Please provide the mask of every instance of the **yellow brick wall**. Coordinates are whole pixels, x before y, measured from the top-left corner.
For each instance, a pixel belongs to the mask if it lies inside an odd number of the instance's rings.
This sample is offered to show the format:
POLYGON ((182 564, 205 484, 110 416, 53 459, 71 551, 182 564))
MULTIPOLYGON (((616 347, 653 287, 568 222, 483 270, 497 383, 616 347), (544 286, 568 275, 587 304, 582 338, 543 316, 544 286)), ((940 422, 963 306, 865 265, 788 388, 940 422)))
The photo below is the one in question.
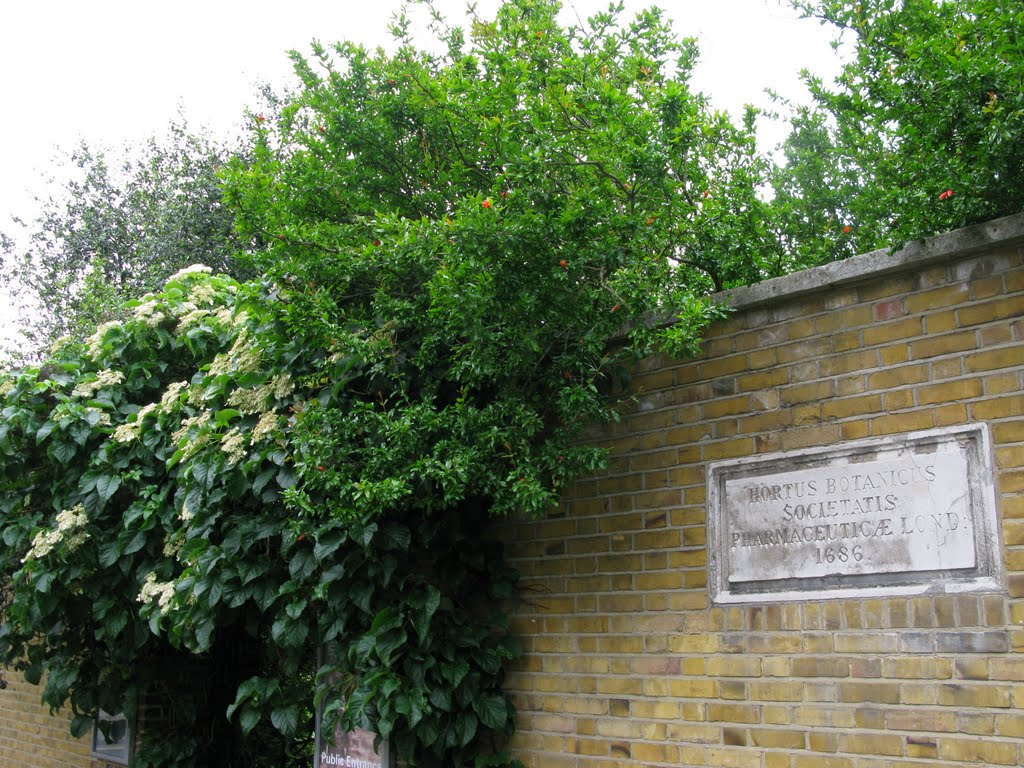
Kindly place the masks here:
POLYGON ((709 330, 704 357, 690 362, 659 358, 644 361, 634 376, 636 399, 620 421, 590 435, 612 451, 608 471, 580 482, 550 519, 506 523, 499 531, 522 578, 526 597, 514 607, 514 629, 524 638, 525 656, 508 679, 520 714, 514 752, 529 768, 620 768, 624 766, 731 766, 735 768, 907 768, 1024 765, 1024 415, 1024 250, 1015 239, 984 251, 922 263, 745 307, 709 330), (988 422, 993 436, 1007 583, 1002 593, 809 601, 717 607, 708 602, 705 466, 710 461, 975 422, 988 422))
POLYGON ((91 742, 89 738, 73 739, 69 732, 70 716, 51 716, 48 707, 40 703, 41 688, 28 684, 18 672, 5 670, 4 675, 9 687, 0 691, 0 768, 91 768, 90 755, 91 742))

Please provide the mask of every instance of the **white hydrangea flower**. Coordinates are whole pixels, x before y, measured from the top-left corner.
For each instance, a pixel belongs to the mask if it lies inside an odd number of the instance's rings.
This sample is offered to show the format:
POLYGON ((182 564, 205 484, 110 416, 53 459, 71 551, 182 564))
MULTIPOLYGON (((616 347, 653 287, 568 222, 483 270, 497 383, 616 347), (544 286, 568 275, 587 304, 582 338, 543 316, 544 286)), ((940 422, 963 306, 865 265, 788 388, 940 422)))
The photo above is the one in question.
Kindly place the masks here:
POLYGON ((237 408, 245 413, 255 413, 260 412, 264 409, 267 398, 270 393, 270 388, 266 385, 256 388, 238 388, 232 391, 227 400, 227 404, 237 408))
POLYGON ((167 282, 171 282, 183 279, 191 275, 204 274, 211 274, 213 270, 208 266, 200 264, 194 264, 180 270, 169 277, 167 282))
POLYGON ((182 507, 179 514, 179 518, 184 522, 188 522, 194 518, 194 513, 189 507, 187 501, 182 504, 182 507))
POLYGON ((141 319, 148 327, 157 327, 166 317, 165 313, 158 312, 141 319))
POLYGON ((114 386, 120 383, 124 380, 124 376, 121 372, 108 369, 103 369, 97 373, 93 380, 80 382, 72 392, 72 396, 77 397, 90 398, 97 392, 102 389, 114 386))
POLYGON ((133 313, 134 317, 138 319, 143 319, 148 318, 157 312, 158 304, 151 294, 147 294, 144 301, 134 308, 133 313))
POLYGON ((272 410, 262 414, 262 415, 257 423, 253 428, 250 436, 252 445, 256 443, 276 430, 278 426, 279 420, 278 414, 272 410))
POLYGON ((292 393, 295 387, 290 374, 285 373, 275 377, 270 383, 274 396, 278 399, 283 399, 292 393))
POLYGON ((13 378, 7 378, 0 381, 0 397, 4 397, 15 389, 15 383, 13 378))
POLYGON ((157 410, 161 405, 157 403, 151 403, 142 407, 136 414, 136 423, 140 424, 148 415, 157 410))
POLYGON ((24 563, 32 559, 38 559, 46 556, 59 544, 63 542, 68 552, 74 552, 87 538, 87 533, 84 529, 88 521, 84 505, 80 504, 69 510, 62 510, 56 517, 56 528, 38 532, 33 539, 33 546, 21 561, 24 563))
POLYGON ((183 549, 184 541, 180 536, 169 536, 165 538, 162 553, 167 557, 176 559, 183 549))
POLYGON ((128 443, 138 438, 140 431, 141 424, 138 421, 134 422, 126 422, 115 428, 112 436, 115 441, 121 443, 128 443))
POLYGON ((180 393, 188 386, 188 382, 182 381, 170 384, 161 399, 160 406, 165 412, 171 410, 177 406, 180 393))
POLYGON ((176 332, 181 333, 196 325, 211 314, 209 310, 203 309, 195 309, 182 316, 179 321, 176 332))
POLYGON ((89 353, 94 359, 98 357, 102 351, 102 344, 107 332, 112 329, 121 326, 120 322, 115 320, 103 323, 98 326, 96 331, 89 339, 87 343, 89 353))
POLYGON ((155 600, 158 604, 160 612, 165 615, 168 611, 174 595, 174 581, 162 582, 158 581, 155 572, 150 572, 146 577, 145 581, 138 596, 139 603, 150 603, 155 600))
POLYGON ((228 457, 229 466, 236 464, 244 458, 246 454, 246 442, 245 438, 236 426, 226 433, 221 442, 221 449, 228 457))
POLYGON ((206 283, 193 286, 189 295, 191 301, 196 305, 205 305, 213 303, 216 299, 217 294, 214 288, 206 283))

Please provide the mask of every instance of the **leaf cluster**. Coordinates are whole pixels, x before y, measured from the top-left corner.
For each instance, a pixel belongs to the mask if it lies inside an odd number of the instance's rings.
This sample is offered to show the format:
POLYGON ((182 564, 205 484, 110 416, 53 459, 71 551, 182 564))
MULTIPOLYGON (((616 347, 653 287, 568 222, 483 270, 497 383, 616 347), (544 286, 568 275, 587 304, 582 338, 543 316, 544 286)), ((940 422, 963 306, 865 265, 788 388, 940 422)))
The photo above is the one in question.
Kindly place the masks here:
POLYGON ((795 112, 792 133, 784 147, 787 163, 775 180, 777 213, 786 244, 800 264, 810 264, 903 243, 1024 210, 1024 11, 999 0, 816 0, 794 3, 803 13, 835 27, 847 63, 832 86, 808 75, 814 105, 795 112))

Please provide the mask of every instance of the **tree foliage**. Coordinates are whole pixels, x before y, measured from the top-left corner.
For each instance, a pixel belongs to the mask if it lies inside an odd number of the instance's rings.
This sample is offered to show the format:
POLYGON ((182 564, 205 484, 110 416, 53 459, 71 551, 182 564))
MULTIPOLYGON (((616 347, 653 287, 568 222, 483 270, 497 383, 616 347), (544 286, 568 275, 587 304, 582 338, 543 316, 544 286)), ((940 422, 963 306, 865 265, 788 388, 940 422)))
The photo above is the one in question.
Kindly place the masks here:
POLYGON ((222 204, 217 169, 233 152, 204 135, 190 132, 184 123, 172 123, 162 138, 153 137, 139 147, 128 147, 119 153, 100 151, 82 142, 67 158, 62 186, 57 195, 35 200, 41 211, 32 223, 17 219, 18 237, 0 236, 0 259, 5 287, 15 295, 22 311, 21 326, 28 347, 21 354, 38 358, 58 337, 86 338, 99 323, 110 320, 123 302, 159 288, 169 275, 197 261, 221 271, 243 276, 232 255, 248 246, 233 233, 233 214, 222 204))
POLYGON ((836 83, 830 85, 808 77, 814 104, 797 112, 785 150, 786 164, 776 180, 777 212, 787 247, 799 263, 809 264, 902 243, 1024 210, 1024 10, 1018 4, 989 0, 801 0, 793 4, 807 15, 835 27, 846 62, 836 83))
POLYGON ((719 312, 703 298, 707 291, 753 278, 769 269, 753 242, 763 236, 755 187, 765 175, 747 126, 736 128, 688 88, 694 45, 676 40, 656 11, 624 24, 614 9, 577 28, 561 26, 554 1, 512 0, 490 21, 474 18, 468 35, 435 19, 441 53, 418 51, 399 20, 397 54, 371 53, 351 43, 316 49, 313 63, 295 56, 301 87, 270 114, 252 116, 253 147, 225 168, 223 200, 234 211, 242 242, 262 244, 248 261, 261 278, 244 284, 194 268, 172 276, 163 289, 127 303, 122 319, 102 324, 88 341, 65 343, 45 365, 10 374, 2 382, 0 521, 4 530, 3 571, 11 586, 0 632, 0 658, 23 664, 53 707, 69 702, 83 728, 94 711, 158 694, 206 707, 190 693, 196 679, 145 678, 157 658, 188 657, 199 670, 217 669, 231 719, 204 736, 167 723, 146 728, 139 764, 281 765, 302 760, 314 690, 329 722, 370 726, 413 766, 508 765, 500 750, 515 715, 501 688, 505 665, 519 653, 499 610, 516 582, 486 530, 494 516, 546 514, 573 477, 602 465, 603 454, 579 442, 581 425, 614 415, 615 375, 631 357, 662 344, 680 353, 697 349, 701 327, 719 312), (676 314, 678 322, 660 331, 651 318, 676 314), (243 750, 256 737, 271 748, 243 750))

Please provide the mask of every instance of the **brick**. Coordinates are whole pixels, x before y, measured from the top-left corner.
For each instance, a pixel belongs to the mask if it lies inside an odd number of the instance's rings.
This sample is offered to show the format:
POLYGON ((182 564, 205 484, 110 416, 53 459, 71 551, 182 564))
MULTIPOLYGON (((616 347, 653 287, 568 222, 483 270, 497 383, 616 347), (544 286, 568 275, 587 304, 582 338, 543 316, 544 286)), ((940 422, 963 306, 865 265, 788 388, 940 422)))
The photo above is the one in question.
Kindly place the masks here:
POLYGON ((749 733, 750 743, 754 746, 765 748, 786 749, 805 749, 807 733, 802 730, 760 729, 751 729, 749 733))
POLYGON ((985 348, 1000 345, 1009 344, 1013 342, 1013 329, 1011 325, 1001 323, 993 326, 986 326, 979 329, 980 341, 980 347, 985 348))
POLYGON ((1001 736, 1016 738, 1024 738, 1024 713, 1019 712, 1015 712, 1011 714, 997 714, 995 718, 996 729, 996 733, 1001 736))
POLYGON ((960 284, 935 289, 930 291, 926 291, 908 296, 906 302, 908 313, 930 312, 939 307, 953 306, 960 303, 969 298, 969 290, 966 284, 960 284))
POLYGON ((704 461, 714 461, 750 455, 753 453, 753 441, 748 438, 740 438, 734 440, 718 442, 704 445, 702 449, 702 457, 704 461))
POLYGON ((952 663, 949 659, 941 658, 897 657, 883 660, 883 676, 888 678, 911 679, 949 679, 952 675, 952 663))
POLYGON ((739 354, 728 357, 717 358, 705 363, 698 364, 698 376, 703 380, 712 380, 724 376, 733 375, 747 370, 747 357, 743 354, 739 354))
POLYGON ((838 750, 838 735, 834 733, 825 733, 818 731, 812 731, 808 734, 807 743, 809 749, 816 752, 828 752, 833 753, 838 750))
POLYGON ((961 712, 958 717, 958 735, 970 734, 984 736, 991 736, 995 734, 995 717, 990 713, 977 713, 961 712))
MULTIPOLYGON (((912 758, 934 758, 938 757, 938 742, 934 737, 928 736, 916 736, 908 735, 906 738, 906 756, 912 758)), ((902 764, 897 764, 892 768, 904 768, 902 764)), ((905 768, 910 768, 910 766, 915 764, 910 764, 905 768)))
POLYGON ((985 708, 993 707, 998 708, 1007 708, 1012 706, 1011 687, 1005 686, 976 683, 966 683, 962 684, 944 684, 939 686, 938 691, 939 695, 938 699, 939 705, 946 706, 985 708))
POLYGON ((837 684, 839 700, 843 702, 893 704, 900 704, 900 686, 893 683, 867 683, 841 682, 837 684))
POLYGON ((847 329, 871 324, 874 320, 873 313, 871 307, 865 306, 852 306, 834 313, 836 323, 835 330, 847 329))
POLYGON ((948 355, 977 348, 977 337, 975 331, 962 331, 960 332, 931 337, 920 341, 912 342, 908 347, 911 359, 916 360, 927 359, 942 355, 948 355))
POLYGON ((928 380, 930 370, 928 364, 917 364, 901 366, 871 374, 868 378, 869 389, 876 390, 888 389, 921 383, 928 380))
POLYGON ((929 410, 918 410, 871 418, 868 423, 871 434, 877 436, 927 429, 933 426, 933 413, 929 410))
POLYGON ((876 394, 859 397, 854 397, 836 400, 829 400, 822 405, 822 417, 829 420, 844 419, 871 413, 875 413, 881 410, 881 396, 876 394))
POLYGON ((836 380, 836 390, 838 396, 843 397, 865 393, 867 390, 867 377, 860 373, 855 374, 857 375, 845 376, 836 380))
POLYGON ((902 411, 914 407, 915 403, 915 390, 909 389, 894 390, 885 392, 883 396, 883 409, 887 412, 902 411))
POLYGON ((784 405, 791 405, 828 399, 835 395, 835 382, 831 380, 810 382, 782 388, 779 392, 780 403, 784 405))
POLYGON ((934 359, 930 364, 931 374, 931 378, 936 381, 958 377, 963 374, 963 364, 962 357, 957 355, 947 357, 934 359))
POLYGON ((862 331, 858 330, 833 334, 831 338, 833 352, 844 352, 862 347, 862 331))
POLYGON ((970 297, 975 300, 990 298, 1004 292, 1004 282, 1002 274, 973 281, 969 285, 970 297))
POLYGON ((862 330, 864 346, 871 346, 888 343, 898 340, 919 337, 923 332, 923 323, 921 317, 913 317, 894 322, 871 326, 862 330))
POLYGON ((879 349, 878 353, 880 360, 880 364, 885 367, 890 367, 907 363, 910 359, 910 350, 909 345, 903 342, 896 343, 879 349))
POLYGON ((944 760, 978 763, 989 765, 1017 765, 1017 744, 1000 742, 990 740, 942 738, 939 742, 939 755, 944 760))
POLYGON ((795 682, 750 682, 748 686, 749 700, 754 701, 790 701, 794 702, 803 700, 803 687, 801 683, 795 682))
POLYGON ((749 412, 751 405, 750 396, 744 395, 721 400, 717 400, 704 404, 701 409, 702 418, 706 420, 719 418, 729 415, 734 415, 749 412))
POLYGON ((888 735, 877 733, 869 734, 846 734, 840 735, 838 748, 840 752, 870 755, 902 755, 904 750, 904 741, 902 737, 897 735, 888 735))
POLYGON ((792 666, 792 673, 794 677, 818 677, 842 678, 850 676, 850 665, 847 659, 835 657, 803 657, 793 659, 792 666))
POLYGON ((884 321, 889 320, 906 315, 907 313, 905 298, 901 298, 893 299, 876 303, 873 307, 873 317, 875 321, 884 321))
POLYGON ((928 706, 937 704, 939 696, 937 684, 917 683, 919 684, 908 683, 901 686, 901 703, 910 706, 924 705, 928 706))
POLYGON ((992 433, 994 441, 998 444, 1014 442, 1024 442, 1024 420, 1016 420, 1018 421, 1004 422, 993 425, 992 433))
POLYGON ((938 427, 964 424, 968 422, 967 407, 965 404, 954 404, 931 408, 934 425, 938 427))
POLYGON ((756 657, 745 657, 723 656, 713 658, 708 660, 708 674, 713 677, 759 677, 761 673, 761 660, 756 657))
POLYGON ((979 398, 983 392, 983 382, 978 379, 962 379, 954 381, 919 387, 917 391, 917 400, 920 405, 929 405, 979 398))
POLYGON ((890 654, 896 652, 898 645, 898 636, 894 633, 855 633, 847 634, 843 633, 835 635, 834 641, 836 653, 853 653, 890 654))
POLYGON ((1006 631, 983 631, 981 632, 939 632, 935 634, 937 652, 942 653, 1006 653, 1009 649, 1009 640, 1006 631))
POLYGON ((768 370, 763 370, 736 378, 736 386, 739 392, 746 392, 771 389, 788 383, 788 373, 783 367, 775 367, 768 370))
POLYGON ((825 358, 819 361, 819 367, 822 375, 827 377, 850 372, 874 369, 879 366, 879 354, 873 350, 850 352, 846 354, 825 358))
POLYGON ((1020 297, 1011 297, 994 301, 962 307, 958 311, 959 326, 964 327, 1001 320, 1008 318, 1019 317, 1024 311, 1020 297))
POLYGON ((886 728, 894 730, 909 731, 955 732, 957 728, 957 713, 946 710, 928 710, 900 708, 886 711, 886 728))
POLYGON ((1024 657, 1018 656, 1010 656, 1012 657, 994 658, 989 662, 991 680, 1024 681, 1024 657))
POLYGON ((737 704, 724 704, 712 702, 708 704, 708 720, 714 722, 749 723, 760 723, 760 707, 755 705, 737 704))

